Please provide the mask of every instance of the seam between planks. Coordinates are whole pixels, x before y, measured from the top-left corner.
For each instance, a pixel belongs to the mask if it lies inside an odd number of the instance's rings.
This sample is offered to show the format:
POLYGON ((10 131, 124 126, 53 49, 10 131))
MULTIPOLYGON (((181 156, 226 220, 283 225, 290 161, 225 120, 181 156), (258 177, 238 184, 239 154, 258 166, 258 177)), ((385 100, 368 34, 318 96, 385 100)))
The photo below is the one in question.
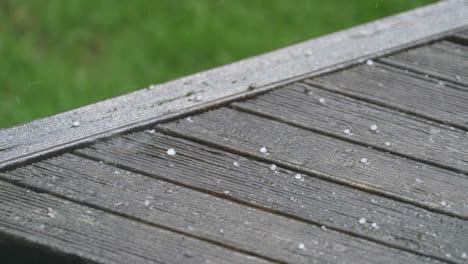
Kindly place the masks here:
MULTIPOLYGON (((103 161, 105 164, 114 166, 114 167, 151 178, 166 182, 216 197, 230 201, 234 203, 274 215, 285 217, 291 219, 319 227, 325 226, 328 229, 354 237, 369 241, 388 247, 418 255, 438 260, 443 262, 456 264, 456 262, 436 256, 425 254, 411 249, 396 245, 367 236, 343 229, 331 226, 315 221, 307 219, 274 209, 264 207, 260 204, 254 204, 226 195, 211 191, 208 189, 201 188, 175 181, 162 177, 158 176, 156 172, 153 174, 148 173, 143 170, 141 170, 117 163, 103 161)), ((100 159, 81 153, 74 153, 75 155, 95 161, 101 161, 100 159)), ((214 148, 233 153, 221 147, 209 146, 214 148)), ((255 160, 265 163, 264 161, 253 158, 255 160)), ((290 169, 285 166, 279 165, 285 168, 290 169)), ((196 141, 184 138, 193 142, 196 141)), ((291 169, 294 171, 299 171, 296 169, 291 169)), ((171 133, 162 133, 166 135, 171 133)), ((172 136, 177 137, 179 136, 169 135, 172 136)), ((242 156, 249 156, 240 154, 242 156)))
POLYGON ((365 59, 377 57, 399 50, 453 34, 468 25, 468 19, 464 14, 468 8, 468 4, 462 0, 444 1, 375 21, 251 58, 155 86, 159 90, 149 91, 143 90, 90 105, 12 128, 0 130, 1 137, 10 137, 15 147, 7 151, 0 151, 0 168, 17 164, 80 144, 115 135, 129 129, 138 129, 172 117, 179 116, 201 108, 208 107, 231 100, 236 100, 248 95, 269 90, 272 86, 305 78, 323 72, 329 72, 361 62, 365 59), (103 125, 92 132, 87 132, 97 120, 91 118, 91 122, 82 122, 81 127, 75 129, 74 133, 69 133, 70 122, 74 119, 89 118, 88 114, 98 109, 103 113, 118 109, 116 113, 98 122, 103 125), (185 97, 189 91, 196 91, 207 97, 201 102, 187 102, 185 97), (147 97, 152 97, 159 105, 141 109, 132 105, 143 102, 148 107, 147 97), (48 144, 42 145, 37 142, 43 135, 54 135, 55 139, 48 144), (308 50, 318 55, 305 57, 304 52, 308 50), (247 87, 254 82, 258 87, 253 91, 247 87), (131 105, 126 109, 120 109, 120 105, 131 105), (21 141, 14 136, 19 134, 23 135, 21 141), (128 119, 123 118, 130 115, 135 117, 128 119), (120 125, 116 125, 116 119, 120 120, 120 125), (29 129, 31 133, 20 132, 29 129), (322 56, 326 48, 328 53, 322 56), (247 76, 254 76, 251 78, 243 79, 247 76), (61 136, 68 133, 70 137, 61 136), (231 80, 237 80, 236 84, 231 80), (186 86, 190 82, 194 83, 186 86), (334 47, 331 51, 330 46, 334 47))
POLYGON ((413 116, 437 123, 443 125, 448 125, 457 128, 466 132, 468 132, 468 128, 457 124, 455 124, 449 121, 443 121, 439 119, 431 117, 431 116, 403 109, 399 107, 384 103, 368 98, 352 94, 335 90, 329 88, 325 85, 319 84, 314 83, 314 84, 304 82, 307 80, 300 81, 301 84, 311 86, 329 92, 348 97, 353 99, 358 100, 385 108, 413 116))
MULTIPOLYGON (((212 244, 218 246, 223 247, 229 250, 237 252, 245 255, 249 255, 255 257, 274 263, 282 264, 286 262, 284 262, 253 252, 230 245, 211 239, 196 235, 161 224, 154 222, 149 221, 142 218, 121 212, 115 211, 111 209, 84 201, 80 201, 76 199, 70 198, 64 195, 38 187, 31 185, 27 184, 23 184, 21 180, 9 180, 4 178, 0 178, 0 181, 6 182, 14 185, 21 188, 25 189, 30 190, 38 194, 47 194, 60 199, 72 202, 72 203, 87 207, 104 212, 109 214, 114 215, 121 217, 147 225, 179 234, 212 244)), ((130 170, 121 168, 122 169, 128 171, 134 172, 130 170)), ((149 176, 141 174, 147 178, 149 176)), ((87 157, 83 157, 92 160, 94 160, 87 157)), ((433 256, 425 256, 431 258, 433 256)), ((140 174, 142 172, 136 172, 140 174)), ((80 156, 82 155, 74 154, 80 156)), ((181 186, 183 185, 177 184, 181 186)))
POLYGON ((156 130, 163 134, 187 140, 213 148, 222 150, 234 154, 238 155, 264 163, 269 164, 273 162, 284 168, 330 182, 351 188, 358 189, 362 191, 394 200, 400 202, 407 203, 432 212, 456 218, 464 221, 468 220, 468 217, 464 217, 456 214, 421 204, 411 200, 387 193, 366 188, 347 181, 342 181, 331 178, 327 174, 309 170, 278 160, 269 159, 264 157, 226 146, 223 146, 213 142, 195 137, 182 134, 175 131, 160 127, 157 127, 156 130))
POLYGON ((396 156, 416 161, 421 163, 462 174, 468 176, 468 172, 460 169, 449 166, 444 164, 415 157, 396 151, 384 148, 374 144, 368 144, 357 139, 354 139, 350 137, 346 137, 320 130, 304 125, 297 123, 291 122, 283 118, 264 113, 254 110, 245 108, 239 105, 230 105, 230 108, 240 112, 246 113, 261 117, 267 119, 272 120, 295 127, 332 138, 340 141, 344 141, 352 143, 360 146, 367 147, 386 153, 389 153, 396 156))

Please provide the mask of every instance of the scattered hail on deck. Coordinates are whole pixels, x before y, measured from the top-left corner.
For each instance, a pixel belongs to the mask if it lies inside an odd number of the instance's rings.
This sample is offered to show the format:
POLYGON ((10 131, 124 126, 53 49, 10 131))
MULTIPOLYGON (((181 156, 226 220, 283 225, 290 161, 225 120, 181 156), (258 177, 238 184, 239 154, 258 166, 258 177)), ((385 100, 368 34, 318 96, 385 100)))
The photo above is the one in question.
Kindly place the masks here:
POLYGON ((353 134, 350 129, 345 129, 343 132, 347 135, 353 135, 353 134))
POLYGON ((378 130, 378 126, 376 124, 372 124, 369 128, 372 132, 377 132, 378 130))
POLYGON ((360 162, 366 164, 368 163, 368 159, 366 158, 362 158, 361 157, 360 162))
POLYGON ((271 164, 270 169, 276 172, 278 169, 276 165, 275 164, 271 164))
POLYGON ((367 219, 363 217, 361 217, 360 219, 359 217, 358 223, 361 224, 366 224, 367 223, 367 219))
POLYGON ((266 154, 268 151, 266 147, 261 147, 260 150, 261 153, 266 154))
POLYGON ((74 121, 72 124, 73 127, 79 127, 80 125, 80 121, 74 121))

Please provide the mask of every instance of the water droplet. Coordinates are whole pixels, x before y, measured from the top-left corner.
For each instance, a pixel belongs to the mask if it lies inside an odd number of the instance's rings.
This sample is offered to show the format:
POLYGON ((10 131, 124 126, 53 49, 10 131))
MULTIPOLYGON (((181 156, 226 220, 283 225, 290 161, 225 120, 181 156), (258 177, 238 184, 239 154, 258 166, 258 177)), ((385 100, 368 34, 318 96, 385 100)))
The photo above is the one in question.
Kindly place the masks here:
POLYGON ((367 164, 368 163, 368 159, 366 158, 361 158, 360 162, 363 163, 367 164))
POLYGON ((366 61, 366 64, 369 66, 375 65, 374 64, 373 60, 370 60, 370 59, 366 61))
POLYGON ((323 105, 325 104, 326 100, 322 97, 323 98, 319 98, 318 102, 323 105))
POLYGON ((298 246, 299 249, 304 250, 305 250, 305 246, 304 243, 299 243, 298 246))
POLYGON ((171 156, 172 156, 176 155, 176 151, 172 148, 170 148, 167 150, 167 154, 171 156))
POLYGON ((261 147, 260 150, 261 153, 266 154, 268 151, 266 147, 261 147))
POLYGON ((343 132, 348 135, 353 135, 353 134, 350 129, 345 129, 343 132))
POLYGON ((293 177, 297 180, 302 180, 300 181, 304 180, 303 176, 302 175, 298 173, 299 174, 297 174, 293 177))
POLYGON ((360 219, 359 217, 358 223, 361 224, 366 224, 367 222, 366 218, 362 217, 360 219))
POLYGON ((234 166, 239 167, 239 163, 237 162, 233 162, 233 164, 234 166))
POLYGON ((74 121, 72 125, 74 126, 72 127, 79 127, 80 126, 80 122, 78 121, 74 121))
POLYGON ((389 142, 385 142, 384 145, 387 146, 391 146, 391 143, 389 142))
POLYGON ((371 131, 376 132, 378 130, 378 126, 376 124, 372 124, 369 128, 371 131))

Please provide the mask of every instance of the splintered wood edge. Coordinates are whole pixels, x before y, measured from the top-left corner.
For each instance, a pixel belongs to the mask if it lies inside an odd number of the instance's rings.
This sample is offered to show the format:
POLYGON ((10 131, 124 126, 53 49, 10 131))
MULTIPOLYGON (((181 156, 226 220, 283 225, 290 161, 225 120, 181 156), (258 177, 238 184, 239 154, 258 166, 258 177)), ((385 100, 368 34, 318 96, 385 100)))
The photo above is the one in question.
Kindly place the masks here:
POLYGON ((468 2, 463 0, 450 0, 440 2, 341 31, 230 64, 157 85, 153 85, 141 90, 62 113, 10 128, 0 129, 0 169, 7 169, 58 151, 64 151, 100 138, 108 137, 130 130, 146 127, 156 123, 259 93, 289 82, 310 76, 339 69, 361 62, 366 59, 384 55, 412 46, 445 37, 462 29, 468 25, 468 2))

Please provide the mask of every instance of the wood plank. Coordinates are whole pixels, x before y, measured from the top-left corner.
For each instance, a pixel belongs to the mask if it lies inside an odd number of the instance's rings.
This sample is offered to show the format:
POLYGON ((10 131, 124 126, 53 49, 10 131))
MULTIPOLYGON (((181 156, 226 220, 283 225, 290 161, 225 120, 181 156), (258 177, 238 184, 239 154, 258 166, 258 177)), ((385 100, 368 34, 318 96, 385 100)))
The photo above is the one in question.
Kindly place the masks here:
MULTIPOLYGON (((263 163, 185 140, 146 131, 116 138, 96 144, 75 152, 81 155, 99 160, 146 175, 205 192, 211 193, 279 214, 309 222, 323 225, 328 228, 351 234, 381 243, 426 255, 454 261, 460 260, 460 254, 468 248, 466 221, 436 213, 411 205, 305 175, 299 180, 295 178, 297 173, 280 166, 277 171, 271 170, 269 163, 263 163), (173 147, 177 154, 173 156, 167 156, 166 150, 173 147), (367 218, 367 224, 358 224, 361 217, 367 218), (371 225, 375 222, 377 229, 371 225)), ((195 116, 193 125, 201 121, 195 116)), ((233 138, 226 138, 226 142, 232 142, 233 138)))
POLYGON ((322 72, 326 72, 354 64, 359 60, 390 53, 400 49, 449 35, 468 25, 468 6, 464 0, 443 1, 424 7, 305 42, 272 52, 158 85, 150 86, 151 90, 145 89, 125 95, 15 127, 6 129, 0 129, 0 168, 37 158, 52 152, 65 149, 100 138, 118 134, 126 130, 139 128, 202 108, 215 106, 219 104, 270 89, 276 85, 322 72), (200 100, 190 100, 193 94, 200 95, 200 100), (79 121, 81 126, 73 127, 74 121, 79 121), (248 87, 254 83, 257 88, 253 90, 248 87))
POLYGON ((245 255, 205 242, 137 222, 121 217, 52 197, 48 195, 35 193, 0 181, 0 236, 5 235, 31 243, 46 246, 61 253, 77 256, 87 261, 99 263, 245 263, 267 263, 260 259, 245 255))
POLYGON ((468 47, 448 41, 441 41, 430 45, 416 48, 387 57, 378 60, 388 64, 410 70, 418 73, 425 74, 438 78, 444 81, 448 81, 461 84, 464 90, 468 91, 468 47))
POLYGON ((468 219, 468 179, 465 175, 434 167, 343 141, 278 122, 225 108, 221 108, 195 117, 193 123, 187 122, 174 122, 161 125, 165 130, 187 137, 201 140, 240 152, 262 158, 271 162, 293 167, 318 176, 345 184, 405 201, 446 213, 468 219), (269 155, 262 155, 259 150, 264 145, 269 151, 269 155), (364 157, 368 162, 360 162, 364 157))
POLYGON ((461 90, 452 88, 450 84, 440 85, 437 80, 421 78, 421 76, 392 67, 374 62, 372 66, 366 65, 362 65, 317 78, 311 79, 307 79, 305 82, 312 85, 317 85, 323 88, 345 94, 359 99, 366 100, 382 105, 402 111, 445 123, 464 129, 468 129, 468 93, 461 90))
POLYGON ((455 39, 458 39, 458 42, 462 42, 460 43, 464 45, 468 44, 468 30, 462 30, 464 31, 459 31, 454 34, 455 39))
POLYGON ((88 204, 148 223, 152 223, 220 243, 265 257, 285 263, 325 263, 374 263, 376 258, 383 262, 410 262, 424 260, 415 255, 331 230, 324 230, 318 226, 305 223, 233 203, 227 200, 161 181, 69 154, 18 169, 2 175, 12 182, 21 179, 21 184, 59 195, 78 202, 88 204), (304 251, 299 248, 300 242, 304 244, 304 251), (146 199, 150 203, 145 205, 146 199))
POLYGON ((449 168, 456 171, 468 172, 468 135, 464 130, 455 129, 416 117, 367 103, 301 83, 297 83, 250 100, 234 103, 235 108, 297 126, 368 146, 381 150, 402 155, 419 160, 428 161, 442 167, 449 168), (378 128, 378 134, 370 130, 371 124, 376 124, 378 128), (325 104, 319 102, 320 97, 325 99, 325 104))

